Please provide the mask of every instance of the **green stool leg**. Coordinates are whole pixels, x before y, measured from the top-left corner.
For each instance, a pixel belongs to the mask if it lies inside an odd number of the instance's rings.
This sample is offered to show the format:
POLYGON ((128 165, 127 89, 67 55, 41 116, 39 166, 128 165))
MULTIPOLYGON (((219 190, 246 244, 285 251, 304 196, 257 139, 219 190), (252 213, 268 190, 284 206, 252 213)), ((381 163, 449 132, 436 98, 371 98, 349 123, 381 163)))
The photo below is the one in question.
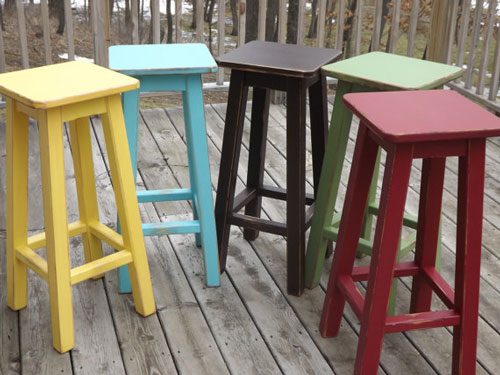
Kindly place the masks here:
POLYGON ((346 150, 352 118, 352 114, 345 106, 342 101, 343 95, 353 91, 353 84, 339 80, 335 97, 334 108, 329 132, 327 142, 318 191, 317 197, 315 201, 315 212, 313 217, 306 254, 305 287, 312 288, 319 284, 328 240, 323 234, 325 227, 331 225, 332 218, 335 210, 335 204, 337 197, 346 150))

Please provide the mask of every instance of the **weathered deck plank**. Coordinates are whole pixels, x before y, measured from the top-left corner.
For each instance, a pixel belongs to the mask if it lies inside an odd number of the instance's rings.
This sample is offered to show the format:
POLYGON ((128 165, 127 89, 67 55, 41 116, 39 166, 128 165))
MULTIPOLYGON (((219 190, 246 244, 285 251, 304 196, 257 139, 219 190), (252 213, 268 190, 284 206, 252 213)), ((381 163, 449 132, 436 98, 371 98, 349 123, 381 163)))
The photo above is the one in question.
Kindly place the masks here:
MULTIPOLYGON (((301 298, 286 295, 286 239, 263 233, 252 244, 244 240, 240 229, 232 228, 227 273, 223 275, 221 288, 205 288, 201 251, 195 247, 193 236, 150 237, 146 241, 158 313, 146 319, 136 315, 131 297, 118 294, 116 272, 109 273, 104 280, 89 281, 76 286, 74 293, 76 348, 71 354, 61 355, 52 350, 47 287, 36 275, 30 275, 28 308, 18 313, 10 311, 5 305, 5 233, 5 176, 0 174, 0 374, 33 373, 97 374, 102 373, 154 374, 187 373, 302 373, 306 372, 347 374, 352 373, 359 323, 351 311, 346 309, 339 336, 331 339, 321 339, 318 329, 330 260, 325 263, 321 287, 306 291, 301 298)), ((500 369, 500 255, 498 251, 500 223, 500 139, 492 139, 487 145, 484 233, 478 349, 478 374, 497 373, 500 369)), ((139 186, 150 188, 189 186, 182 113, 180 109, 158 110, 143 111, 140 129, 139 186)), ((380 373, 397 374, 449 373, 451 364, 451 330, 444 328, 386 336, 380 373)), ((285 107, 271 106, 265 180, 267 184, 285 186, 285 107)), ((453 282, 455 258, 456 160, 451 159, 447 164, 444 198, 443 233, 443 277, 453 282)), ((100 122, 93 119, 94 131, 92 140, 101 220, 114 227, 116 214, 111 183, 108 172, 100 122)), ((43 229, 36 126, 32 125, 30 133, 30 230, 43 229)), ((206 106, 213 185, 217 180, 225 105, 206 106)), ((145 221, 173 220, 190 216, 189 203, 168 203, 141 205, 141 215, 145 221)), ((66 140, 65 149, 69 215, 72 220, 78 216, 69 144, 66 140)), ((417 213, 420 167, 418 161, 413 167, 407 205, 408 212, 417 213)), ((277 220, 284 220, 286 209, 282 202, 263 199, 263 216, 277 220)), ((341 210, 357 126, 353 125, 337 207, 341 210)), ((246 125, 240 163, 239 186, 246 178, 248 129, 246 125)), ((408 308, 411 281, 404 279, 399 288, 399 309, 408 308)), ((0 127, 0 171, 5 169, 4 127, 0 127)), ((307 190, 312 191, 312 162, 308 142, 307 167, 307 190)), ((73 263, 81 262, 80 240, 71 241, 73 263)))

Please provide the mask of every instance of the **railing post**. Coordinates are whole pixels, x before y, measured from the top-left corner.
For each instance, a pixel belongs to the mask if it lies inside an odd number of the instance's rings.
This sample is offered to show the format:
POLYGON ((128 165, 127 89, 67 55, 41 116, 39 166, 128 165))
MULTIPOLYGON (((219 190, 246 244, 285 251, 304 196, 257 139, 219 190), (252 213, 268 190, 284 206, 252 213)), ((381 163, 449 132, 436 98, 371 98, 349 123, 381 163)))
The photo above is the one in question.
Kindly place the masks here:
POLYGON ((451 18, 451 10, 452 0, 434 0, 433 3, 431 17, 431 22, 429 40, 427 47, 427 52, 426 56, 427 60, 439 62, 446 62, 446 58, 448 42, 452 30, 450 30, 451 18))

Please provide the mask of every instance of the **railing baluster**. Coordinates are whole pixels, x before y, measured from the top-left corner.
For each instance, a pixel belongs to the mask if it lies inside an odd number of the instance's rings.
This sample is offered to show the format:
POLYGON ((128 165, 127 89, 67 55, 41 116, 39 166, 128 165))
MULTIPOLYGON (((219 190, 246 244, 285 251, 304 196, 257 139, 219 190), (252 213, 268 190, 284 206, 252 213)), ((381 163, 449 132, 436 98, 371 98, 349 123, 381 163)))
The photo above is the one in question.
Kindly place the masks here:
POLYGON ((447 47, 445 58, 446 63, 450 64, 451 62, 451 56, 454 39, 457 20, 458 6, 458 1, 453 1, 451 5, 450 13, 451 12, 450 24, 448 27, 448 34, 447 47))
POLYGON ((46 64, 52 64, 52 56, 50 36, 50 26, 48 4, 48 0, 40 0, 41 13, 42 25, 44 45, 45 59, 46 64))
POLYGON ((303 45, 304 43, 304 26, 305 6, 305 0, 299 0, 298 3, 298 15, 297 36, 297 44, 299 45, 303 45))
POLYGON ((374 26, 372 36, 372 40, 370 48, 370 51, 375 51, 379 49, 380 40, 381 26, 382 16, 383 4, 383 0, 376 0, 376 4, 374 20, 374 26))
POLYGON ((356 8, 355 13, 354 26, 353 24, 355 36, 354 39, 354 44, 353 53, 355 56, 360 54, 361 50, 361 42, 363 23, 363 1, 365 0, 357 0, 356 8))
POLYGON ((23 0, 16 0, 17 16, 19 32, 20 43, 21 51, 21 58, 22 68, 25 69, 29 67, 29 59, 27 43, 26 25, 25 18, 23 0))
POLYGON ((265 40, 266 28, 266 20, 267 4, 267 0, 259 0, 258 17, 258 40, 264 41, 265 40))
POLYGON ((160 43, 160 34, 161 36, 160 27, 160 17, 159 4, 159 0, 153 0, 151 3, 151 11, 152 33, 152 37, 153 43, 157 44, 160 43))
POLYGON ((245 42, 246 32, 246 0, 239 0, 238 5, 238 46, 242 46, 245 42))
POLYGON ((286 4, 286 0, 279 0, 279 8, 278 12, 279 12, 278 34, 278 42, 283 43, 285 43, 286 39, 286 33, 287 17, 286 4))
POLYGON ((345 16, 345 0, 337 0, 337 14, 336 37, 336 41, 335 48, 339 49, 343 49, 343 38, 344 34, 345 16))
POLYGON ((139 21, 138 16, 139 18, 138 11, 138 0, 131 0, 131 13, 132 35, 132 44, 139 44, 139 21))
POLYGON ((204 4, 203 0, 195 0, 197 5, 196 8, 196 39, 199 43, 203 43, 204 41, 204 4))
POLYGON ((182 28, 181 24, 182 18, 182 0, 175 0, 175 17, 174 15, 175 23, 175 42, 177 43, 181 43, 182 41, 182 28))
POLYGON ((324 47, 325 27, 326 10, 327 0, 318 0, 318 6, 317 27, 317 47, 324 47))
MULTIPOLYGON (((225 46, 225 0, 217 0, 218 20, 218 56, 222 56, 225 52, 224 48, 225 46)), ((217 84, 221 86, 224 82, 224 72, 222 67, 219 67, 217 75, 217 84)))
POLYGON ((458 37, 457 60, 457 66, 461 67, 463 66, 464 58, 465 40, 466 42, 469 20, 470 16, 470 12, 471 0, 463 0, 461 12, 462 13, 461 18, 461 24, 459 33, 458 37))
POLYGON ((391 26, 388 45, 388 52, 393 53, 397 44, 399 37, 399 26, 400 20, 401 4, 401 0, 392 0, 392 17, 391 26))
POLYGON ((2 73, 6 71, 6 67, 5 50, 5 46, 3 34, 3 31, 0 26, 0 73, 2 73))
POLYGON ((64 7, 65 21, 66 25, 65 26, 67 43, 68 51, 68 60, 75 60, 74 32, 73 23, 73 18, 71 4, 71 0, 64 0, 64 7))
POLYGON ((416 31, 417 33, 418 17, 420 4, 420 0, 412 0, 412 6, 410 16, 410 21, 409 26, 408 37, 407 56, 413 57, 415 49, 416 31))
POLYGON ((497 94, 499 86, 500 72, 500 26, 497 31, 496 38, 495 56, 494 61, 494 66, 490 84, 490 87, 488 99, 491 101, 496 101, 497 94))
POLYGON ((107 66, 107 58, 105 36, 105 20, 104 11, 103 7, 107 7, 107 2, 103 1, 104 2, 97 2, 91 7, 92 11, 93 38, 94 42, 94 59, 96 63, 103 66, 107 66))
POLYGON ((497 0, 490 0, 488 12, 488 21, 483 40, 479 72, 479 79, 477 85, 477 89, 476 93, 479 95, 483 95, 484 91, 486 74, 487 72, 487 66, 489 54, 489 50, 496 16, 496 12, 497 0))
POLYGON ((476 51, 480 35, 481 21, 482 15, 483 5, 482 1, 476 1, 475 11, 475 15, 473 23, 473 30, 470 47, 468 63, 467 64, 467 69, 465 87, 466 89, 470 89, 472 86, 472 81, 476 56, 476 51))

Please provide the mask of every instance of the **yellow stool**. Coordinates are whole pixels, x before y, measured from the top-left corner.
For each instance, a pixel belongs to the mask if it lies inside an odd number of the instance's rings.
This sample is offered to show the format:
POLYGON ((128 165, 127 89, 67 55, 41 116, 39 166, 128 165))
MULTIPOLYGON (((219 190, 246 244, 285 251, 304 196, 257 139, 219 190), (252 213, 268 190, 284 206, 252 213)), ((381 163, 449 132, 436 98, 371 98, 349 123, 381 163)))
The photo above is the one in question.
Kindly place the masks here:
POLYGON ((27 306, 27 266, 48 282, 50 300, 53 346, 60 352, 71 350, 74 345, 72 302, 72 285, 91 278, 101 277, 104 272, 129 264, 134 302, 138 313, 146 317, 156 311, 142 231, 119 93, 139 88, 137 80, 92 64, 80 62, 70 62, 44 67, 8 73, 0 75, 0 93, 7 97, 6 143, 7 147, 7 305, 15 311, 27 306), (122 228, 122 236, 99 221, 88 116, 101 115, 119 218, 122 228), (38 120, 41 163, 45 232, 27 237, 28 117, 38 120), (63 122, 69 122, 80 219, 67 225, 65 175, 63 152, 63 122), (71 269, 69 253, 69 236, 82 235, 86 264, 71 269), (104 241, 117 250, 113 255, 103 256, 100 240, 104 241), (47 248, 47 261, 34 251, 43 247, 47 248))

